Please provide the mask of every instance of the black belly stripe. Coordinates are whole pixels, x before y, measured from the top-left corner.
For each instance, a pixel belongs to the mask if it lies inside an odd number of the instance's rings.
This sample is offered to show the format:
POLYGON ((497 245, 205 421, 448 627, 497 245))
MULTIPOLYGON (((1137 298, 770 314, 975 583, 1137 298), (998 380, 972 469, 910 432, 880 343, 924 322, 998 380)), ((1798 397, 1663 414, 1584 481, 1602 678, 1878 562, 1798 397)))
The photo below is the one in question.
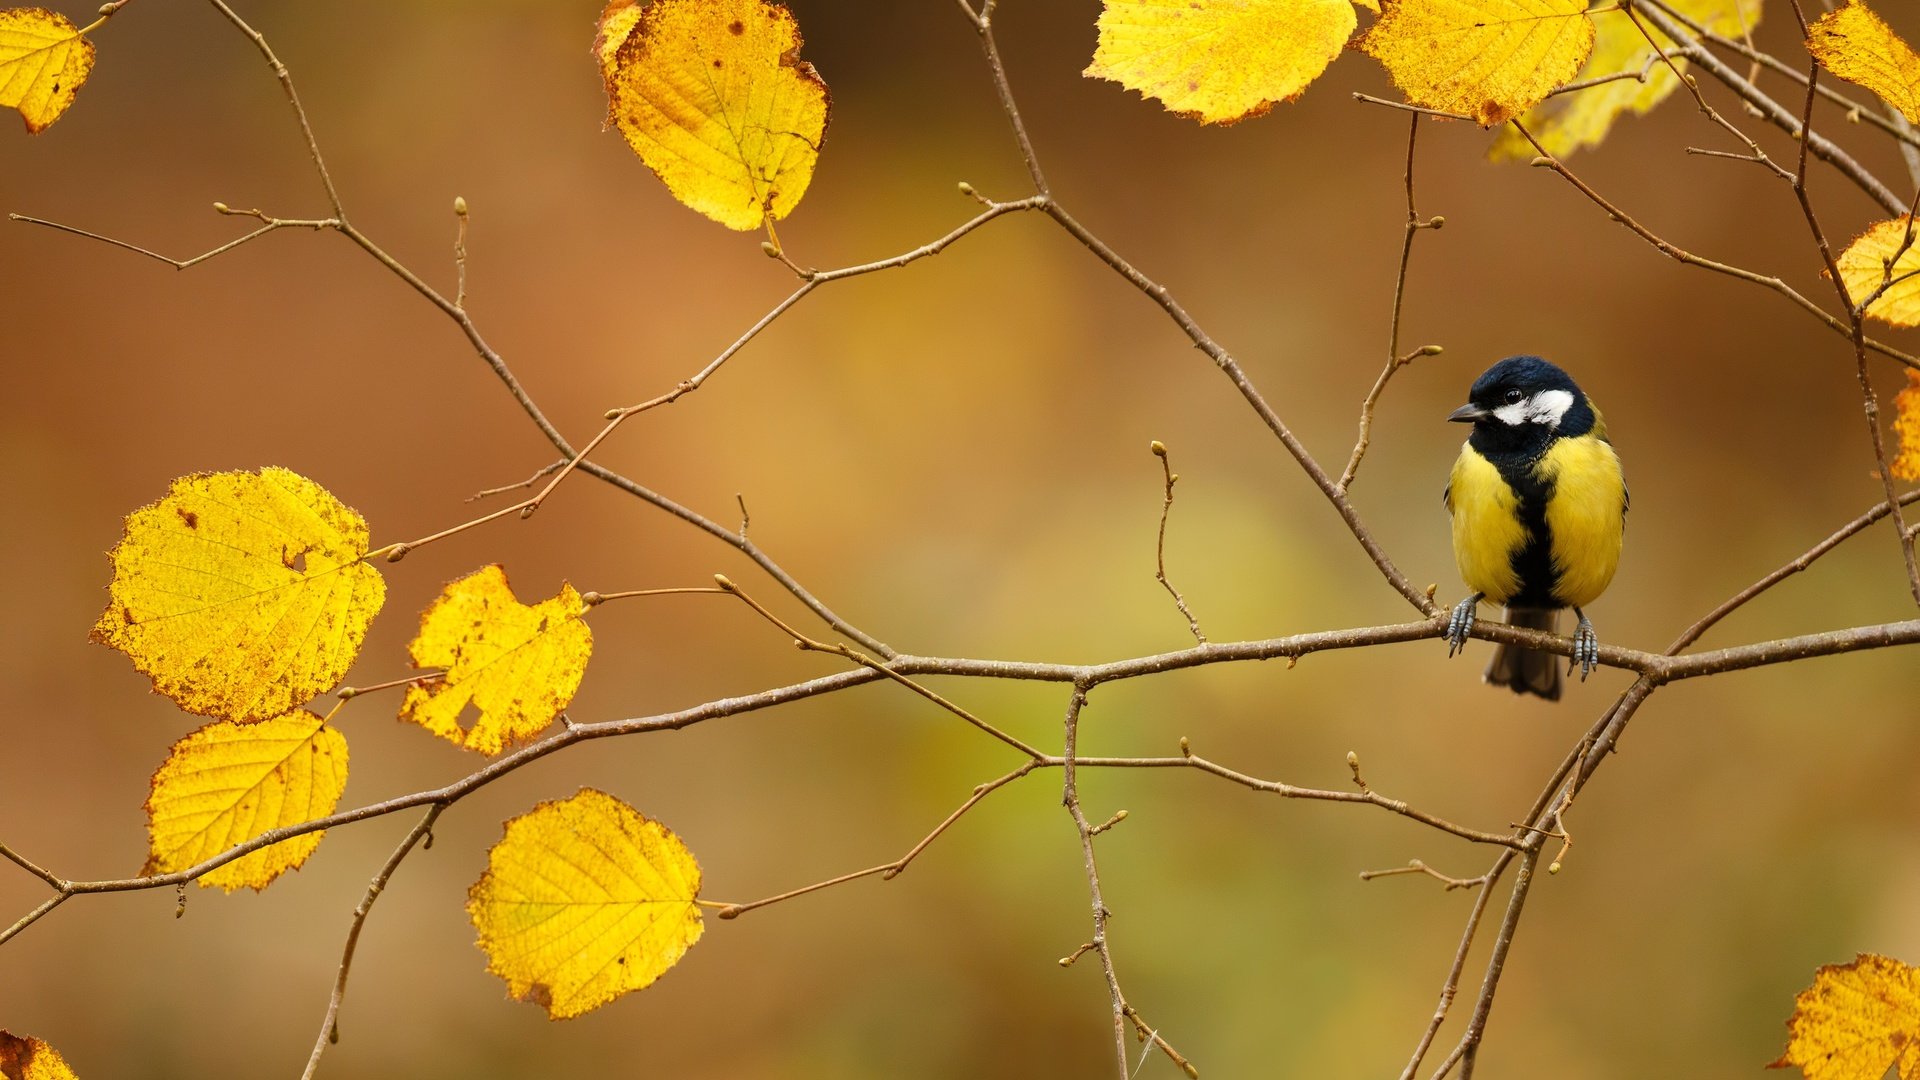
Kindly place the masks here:
POLYGON ((1496 468, 1518 497, 1517 513, 1526 530, 1527 542, 1511 556, 1511 564, 1520 582, 1520 588, 1507 602, 1507 606, 1521 608, 1557 608, 1565 606, 1553 596, 1558 583, 1558 574, 1552 565, 1552 534, 1546 518, 1546 508, 1554 492, 1554 482, 1540 479, 1535 472, 1535 461, 1495 461, 1496 468))

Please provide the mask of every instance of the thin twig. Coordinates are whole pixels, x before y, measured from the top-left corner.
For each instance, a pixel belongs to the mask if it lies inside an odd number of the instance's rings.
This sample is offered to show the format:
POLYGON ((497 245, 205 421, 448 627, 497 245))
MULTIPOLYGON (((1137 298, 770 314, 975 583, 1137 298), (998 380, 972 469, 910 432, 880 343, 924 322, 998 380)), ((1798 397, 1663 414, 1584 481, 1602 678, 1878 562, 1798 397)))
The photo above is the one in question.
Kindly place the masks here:
POLYGON ((1458 878, 1437 871, 1420 859, 1413 859, 1405 866, 1359 872, 1358 877, 1365 882, 1382 877, 1418 874, 1426 875, 1442 883, 1445 891, 1475 888, 1488 884, 1491 880, 1488 872, 1472 878, 1458 878))
MULTIPOLYGON (((1696 255, 1660 237, 1590 186, 1543 146, 1520 121, 1510 122, 1535 148, 1538 154, 1533 163, 1556 173, 1620 224, 1663 254, 1684 265, 1697 267, 1764 287, 1779 293, 1844 337, 1851 337, 1851 323, 1832 315, 1780 279, 1696 255)), ((1868 337, 1866 346, 1911 368, 1920 369, 1920 358, 1868 337)))
POLYGON ((948 815, 900 858, 862 870, 838 876, 751 902, 726 905, 717 912, 717 918, 731 920, 745 913, 845 883, 876 875, 885 880, 891 880, 907 869, 920 854, 962 817, 993 792, 1025 776, 1044 763, 1037 760, 1032 760, 993 780, 976 786, 967 799, 948 815))
POLYGON ((429 833, 436 819, 445 808, 444 804, 433 804, 421 819, 406 835, 386 862, 372 879, 365 895, 354 911, 335 982, 317 1038, 302 1076, 302 1080, 312 1080, 317 1071, 322 1056, 329 1045, 338 1041, 337 1019, 346 988, 349 972, 362 928, 372 907, 401 863, 421 839, 429 833))
POLYGON ((1402 246, 1393 294, 1386 364, 1362 404, 1357 440, 1336 487, 1343 495, 1348 492, 1369 445, 1374 411, 1387 383, 1394 373, 1420 355, 1438 355, 1441 347, 1428 345, 1402 357, 1400 349, 1402 314, 1411 253, 1416 235, 1423 228, 1440 229, 1445 217, 1437 216, 1425 222, 1419 218, 1415 203, 1415 155, 1420 117, 1414 114, 1410 117, 1404 182, 1406 213, 1402 246))
POLYGON ((255 239, 283 228, 303 228, 312 230, 335 229, 340 225, 337 219, 298 220, 294 219, 269 219, 260 227, 242 236, 195 256, 179 260, 132 243, 57 222, 18 213, 9 213, 9 220, 45 227, 100 242, 165 263, 177 269, 183 270, 231 251, 255 239))
POLYGON ((457 219, 456 236, 453 248, 456 268, 456 289, 454 307, 465 311, 467 294, 467 261, 468 253, 466 243, 469 220, 468 206, 464 198, 457 196, 454 203, 454 210, 457 219))
MULTIPOLYGON (((1890 505, 1883 502, 1851 521, 1808 550, 1727 600, 1685 630, 1665 651, 1669 654, 1677 654, 1695 641, 1719 621, 1789 576, 1806 570, 1811 564, 1849 538, 1864 530, 1888 514, 1890 505)), ((1920 500, 1920 488, 1900 495, 1899 503, 1909 505, 1920 500)))
POLYGON ((1164 444, 1155 439, 1150 445, 1151 452, 1159 459, 1163 469, 1163 502, 1158 531, 1156 549, 1156 579, 1170 595, 1180 613, 1184 617, 1197 644, 1204 646, 1207 640, 1181 592, 1171 582, 1166 571, 1165 552, 1167 528, 1174 497, 1174 486, 1179 476, 1171 470, 1169 454, 1164 444))

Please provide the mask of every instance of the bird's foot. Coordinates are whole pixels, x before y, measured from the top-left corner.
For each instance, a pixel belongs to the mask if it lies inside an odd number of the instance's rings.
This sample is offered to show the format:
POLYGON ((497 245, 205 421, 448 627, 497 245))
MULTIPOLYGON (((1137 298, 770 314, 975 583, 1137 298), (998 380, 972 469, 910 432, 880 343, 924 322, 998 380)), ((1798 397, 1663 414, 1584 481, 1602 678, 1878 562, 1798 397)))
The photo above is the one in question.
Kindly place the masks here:
POLYGON ((1576 609, 1578 616, 1578 624, 1575 632, 1569 674, 1577 667, 1582 681, 1599 666, 1598 645, 1597 636, 1589 619, 1576 609))
POLYGON ((1449 658, 1463 650, 1476 617, 1477 605, 1485 594, 1475 593, 1454 606, 1448 619, 1444 634, 1449 647, 1449 658))

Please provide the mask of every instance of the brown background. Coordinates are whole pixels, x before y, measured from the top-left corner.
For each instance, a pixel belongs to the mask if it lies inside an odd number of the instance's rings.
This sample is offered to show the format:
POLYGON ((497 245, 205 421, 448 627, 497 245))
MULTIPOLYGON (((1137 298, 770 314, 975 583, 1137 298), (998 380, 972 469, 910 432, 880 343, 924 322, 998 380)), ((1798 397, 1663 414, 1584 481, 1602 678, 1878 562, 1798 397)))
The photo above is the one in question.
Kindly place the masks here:
MULTIPOLYGON (((1043 218, 1015 217, 909 269, 828 287, 777 323, 697 395, 622 429, 599 459, 725 522, 744 493, 759 542, 839 611, 897 647, 919 653, 1087 662, 1182 647, 1187 631, 1151 576, 1160 479, 1147 442, 1164 439, 1181 474, 1168 566, 1216 641, 1400 620, 1408 615, 1285 453, 1165 317, 1043 218)), ((593 744, 543 761, 457 807, 399 874, 368 925, 328 1076, 1055 1077, 1107 1075, 1106 1002, 1096 965, 1054 966, 1090 932, 1077 844, 1052 774, 995 795, 895 882, 866 881, 721 924, 658 986, 567 1025, 503 998, 460 907, 503 818, 591 783, 678 830, 703 860, 708 897, 743 901, 895 857, 1012 756, 901 690, 880 686, 667 735, 593 744)), ((448 321, 338 236, 282 233, 186 273, 74 238, 15 224, 1 229, 0 839, 70 877, 124 876, 142 863, 145 782, 172 740, 194 728, 116 654, 87 643, 122 517, 185 472, 284 464, 323 482, 392 542, 463 521, 470 492, 524 477, 552 455, 448 321)), ((1662 691, 1570 818, 1579 841, 1564 873, 1537 886, 1500 994, 1482 1076, 1759 1076, 1812 969, 1868 949, 1920 961, 1914 655, 1892 650, 1739 674, 1662 691)), ((1432 123, 1421 131, 1419 207, 1449 224, 1419 238, 1406 304, 1406 342, 1444 344, 1391 386, 1354 499, 1408 576, 1459 595, 1438 494, 1462 431, 1441 421, 1491 359, 1526 350, 1558 359, 1606 408, 1635 493, 1627 558, 1613 591, 1592 610, 1603 640, 1648 649, 1876 501, 1848 346, 1773 294, 1665 261, 1546 171, 1483 162, 1486 134, 1432 123)), ((794 285, 757 245, 676 205, 601 120, 589 4, 351 2, 244 6, 293 70, 350 213, 397 256, 450 289, 453 195, 472 204, 472 313, 571 437, 698 369, 794 285)), ((1007 1, 998 22, 1010 72, 1056 192, 1081 219, 1177 294, 1336 471, 1382 357, 1399 234, 1406 117, 1349 98, 1392 90, 1371 60, 1348 54, 1299 102, 1242 126, 1204 130, 1080 72, 1093 51, 1096 4, 1007 1)), ((1469 876, 1490 856, 1373 810, 1282 802, 1181 772, 1087 775, 1089 813, 1132 812, 1100 845, 1123 984, 1144 1013, 1212 1076, 1394 1076, 1428 1015, 1471 898, 1422 879, 1356 880, 1414 857, 1469 876)), ((396 817, 335 832, 306 867, 261 895, 166 891, 77 899, 0 951, 0 1026, 53 1040, 86 1078, 296 1075, 322 1013, 350 911, 407 822, 396 817)), ((1274 664, 1218 667, 1100 690, 1088 715, 1082 752, 1170 754, 1177 741, 1256 775, 1337 788, 1354 749, 1381 790, 1472 825, 1501 829, 1627 677, 1607 669, 1554 708, 1480 687, 1481 643, 1453 663, 1430 642, 1274 664)), ((239 234, 210 202, 318 217, 325 208, 282 97, 258 55, 207 6, 144 0, 100 33, 100 65, 70 114, 42 138, 0 137, 0 203, 184 255, 239 234)), ((800 261, 828 267, 904 252, 965 219, 955 181, 1014 198, 1026 181, 971 33, 951 4, 794 4, 836 108, 814 187, 781 234, 800 261)), ((536 518, 473 531, 388 569, 389 602, 350 681, 399 677, 416 614, 447 579, 499 560, 523 595, 696 584, 723 570, 795 618, 802 613, 736 553, 601 484, 574 481, 536 518)), ((1780 276, 1831 304, 1790 190, 1751 165, 1683 155, 1683 146, 1735 147, 1679 100, 1573 162, 1585 177, 1677 244, 1780 276)), ((695 596, 606 608, 575 717, 641 716, 832 670, 733 605, 695 596)), ((1711 633, 1704 647, 1911 616, 1889 531, 1877 528, 1711 633)), ((391 719, 392 699, 369 698, 340 714, 354 754, 346 806, 447 782, 480 762, 391 719)), ((1030 740, 1057 746, 1060 688, 956 683, 941 688, 1030 740)), ((1883 215, 1824 167, 1813 190, 1837 240, 1883 215)), ((1825 109, 1820 118, 1904 193, 1909 182, 1884 144, 1825 109)), ((45 887, 0 866, 0 919, 29 910, 45 887)), ((1774 2, 1762 42, 1797 58, 1788 9, 1774 2)))

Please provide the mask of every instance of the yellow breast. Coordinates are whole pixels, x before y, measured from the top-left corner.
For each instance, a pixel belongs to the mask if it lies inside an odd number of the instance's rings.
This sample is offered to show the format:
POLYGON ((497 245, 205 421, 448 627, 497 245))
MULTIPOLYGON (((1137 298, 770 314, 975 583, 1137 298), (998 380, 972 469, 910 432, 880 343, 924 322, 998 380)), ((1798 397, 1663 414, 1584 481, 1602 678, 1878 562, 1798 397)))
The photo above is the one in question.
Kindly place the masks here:
POLYGON ((1554 494, 1546 509, 1546 521, 1552 537, 1551 558, 1558 577, 1553 596, 1567 605, 1578 607, 1592 603, 1607 588, 1616 570, 1623 545, 1626 491, 1617 454, 1608 442, 1592 435, 1556 440, 1536 466, 1536 475, 1553 483, 1554 494))
POLYGON ((1452 516, 1453 547, 1461 577, 1470 588, 1503 605, 1521 586, 1512 564, 1513 555, 1526 544, 1526 530, 1516 514, 1518 500, 1495 466, 1465 445, 1452 470, 1446 503, 1452 516))

